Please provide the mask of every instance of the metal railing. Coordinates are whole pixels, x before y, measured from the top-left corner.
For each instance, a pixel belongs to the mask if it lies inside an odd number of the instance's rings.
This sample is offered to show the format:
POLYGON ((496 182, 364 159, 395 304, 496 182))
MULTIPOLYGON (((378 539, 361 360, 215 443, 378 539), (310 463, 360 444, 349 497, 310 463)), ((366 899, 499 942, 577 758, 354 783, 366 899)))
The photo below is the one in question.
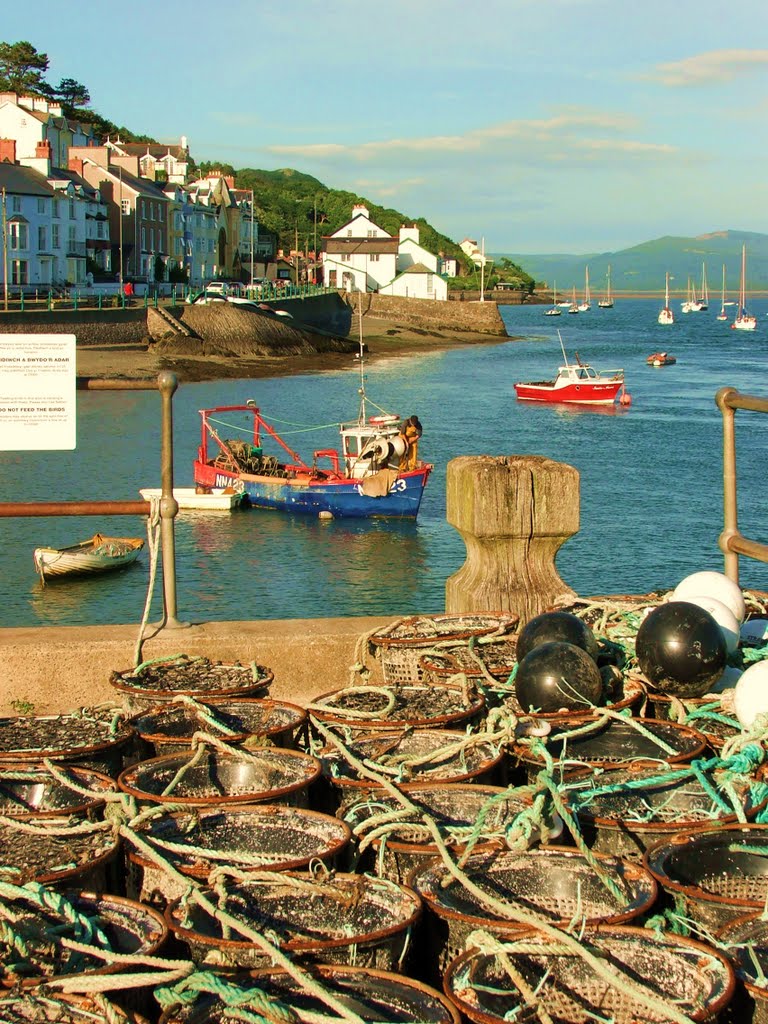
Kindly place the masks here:
MULTIPOLYGON (((178 387, 178 380, 175 374, 164 370, 158 376, 156 384, 144 381, 80 379, 77 385, 80 390, 159 390, 161 399, 161 496, 159 505, 162 564, 164 614, 161 626, 168 628, 179 628, 187 625, 177 619, 177 608, 174 523, 178 510, 178 504, 173 495, 173 429, 172 398, 178 387)), ((102 515, 151 515, 152 503, 145 501, 70 501, 66 502, 18 502, 0 503, 0 517, 36 517, 102 515)))
POLYGON ((768 399, 740 394, 735 388, 725 387, 717 391, 715 400, 723 415, 723 479, 724 501, 724 528, 718 539, 719 547, 724 552, 725 574, 735 582, 739 583, 739 556, 743 555, 764 562, 768 562, 768 545, 746 538, 738 529, 738 518, 735 428, 735 411, 742 410, 768 413, 768 399))

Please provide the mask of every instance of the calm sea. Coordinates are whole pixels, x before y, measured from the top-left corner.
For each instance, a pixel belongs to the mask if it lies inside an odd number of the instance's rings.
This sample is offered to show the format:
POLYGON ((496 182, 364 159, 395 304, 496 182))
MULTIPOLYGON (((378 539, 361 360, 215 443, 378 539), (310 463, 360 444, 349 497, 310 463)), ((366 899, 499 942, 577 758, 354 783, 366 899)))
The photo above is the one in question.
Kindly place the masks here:
MULTIPOLYGON (((725 384, 749 394, 768 396, 768 299, 750 303, 759 320, 756 333, 737 332, 715 319, 719 302, 703 313, 679 315, 671 328, 656 325, 659 300, 618 300, 613 310, 594 309, 578 316, 545 317, 543 306, 502 308, 510 339, 500 344, 395 358, 366 366, 368 396, 389 411, 419 415, 425 430, 419 454, 436 464, 417 523, 325 522, 254 510, 219 514, 181 513, 176 525, 178 616, 192 621, 434 613, 443 610, 445 580, 463 564, 466 548, 445 517, 445 478, 447 461, 459 455, 537 454, 572 464, 581 474, 581 530, 561 548, 557 564, 562 578, 580 594, 629 593, 672 587, 690 572, 724 567, 716 541, 722 526, 722 421, 713 396, 725 384), (560 361, 557 327, 568 349, 600 368, 625 368, 632 407, 606 411, 521 404, 514 398, 513 381, 551 377, 560 361), (662 347, 677 356, 676 365, 652 369, 645 356, 662 347)), ((1 500, 134 500, 140 487, 159 485, 159 396, 154 393, 78 393, 78 446, 73 453, 0 453, 1 500)), ((140 536, 145 526, 137 518, 4 519, 0 571, 4 586, 0 617, 1 626, 139 623, 143 612, 148 579, 148 553, 132 568, 111 576, 40 586, 31 561, 34 546, 70 544, 96 532, 140 536)), ((335 423, 356 415, 359 367, 351 360, 349 371, 263 380, 244 380, 181 385, 174 398, 175 485, 191 485, 191 465, 199 438, 199 409, 254 398, 290 444, 303 453, 336 444, 335 423)), ((768 418, 745 411, 737 414, 740 527, 745 534, 765 541, 765 476, 768 418)), ((768 590, 768 567, 742 558, 742 585, 768 590)), ((160 612, 159 583, 152 614, 160 612)))

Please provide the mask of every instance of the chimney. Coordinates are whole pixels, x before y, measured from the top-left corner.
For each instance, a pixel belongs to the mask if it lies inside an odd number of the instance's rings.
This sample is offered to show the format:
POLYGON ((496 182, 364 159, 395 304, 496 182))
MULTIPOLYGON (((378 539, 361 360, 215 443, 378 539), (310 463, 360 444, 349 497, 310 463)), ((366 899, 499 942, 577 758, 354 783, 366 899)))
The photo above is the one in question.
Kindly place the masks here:
POLYGON ((84 168, 84 162, 82 158, 70 156, 68 160, 68 169, 82 177, 84 168))
POLYGON ((16 139, 0 139, 0 163, 8 162, 6 163, 16 164, 16 139))
POLYGON ((51 155, 51 147, 50 143, 47 139, 40 142, 36 143, 36 151, 35 156, 39 159, 50 159, 51 155))

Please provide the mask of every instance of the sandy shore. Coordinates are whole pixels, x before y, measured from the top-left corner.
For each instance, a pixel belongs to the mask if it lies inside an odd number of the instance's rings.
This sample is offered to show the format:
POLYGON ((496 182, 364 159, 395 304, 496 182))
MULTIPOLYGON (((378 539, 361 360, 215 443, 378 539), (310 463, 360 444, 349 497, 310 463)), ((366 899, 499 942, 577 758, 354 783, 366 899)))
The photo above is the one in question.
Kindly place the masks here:
MULTIPOLYGON (((90 345, 77 348, 77 375, 82 378, 103 379, 113 378, 147 380, 154 379, 161 370, 172 370, 184 382, 234 378, 279 376, 333 369, 348 366, 351 358, 348 354, 328 353, 315 356, 283 356, 242 359, 211 357, 176 357, 162 356, 149 347, 130 345, 90 345)), ((363 321, 363 336, 370 360, 477 344, 501 344, 508 338, 480 333, 439 330, 424 330, 376 318, 363 321)))

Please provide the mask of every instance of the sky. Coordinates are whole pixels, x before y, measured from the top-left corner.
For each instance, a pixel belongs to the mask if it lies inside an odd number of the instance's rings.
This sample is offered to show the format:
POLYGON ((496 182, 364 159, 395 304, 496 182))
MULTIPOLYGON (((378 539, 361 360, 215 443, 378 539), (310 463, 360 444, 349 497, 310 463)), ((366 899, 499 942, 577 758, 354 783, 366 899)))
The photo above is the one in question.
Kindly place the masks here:
POLYGON ((421 217, 456 241, 472 237, 490 253, 595 253, 616 251, 665 235, 692 236, 720 230, 768 231, 768 8, 763 0, 515 0, 231 0, 221 6, 198 0, 135 1, 119 7, 96 2, 83 13, 46 0, 5 6, 0 26, 2 42, 27 41, 49 57, 48 82, 72 77, 89 88, 92 108, 114 122, 169 143, 186 136, 194 159, 269 170, 290 167, 313 176, 329 187, 351 191, 412 218, 421 217))

